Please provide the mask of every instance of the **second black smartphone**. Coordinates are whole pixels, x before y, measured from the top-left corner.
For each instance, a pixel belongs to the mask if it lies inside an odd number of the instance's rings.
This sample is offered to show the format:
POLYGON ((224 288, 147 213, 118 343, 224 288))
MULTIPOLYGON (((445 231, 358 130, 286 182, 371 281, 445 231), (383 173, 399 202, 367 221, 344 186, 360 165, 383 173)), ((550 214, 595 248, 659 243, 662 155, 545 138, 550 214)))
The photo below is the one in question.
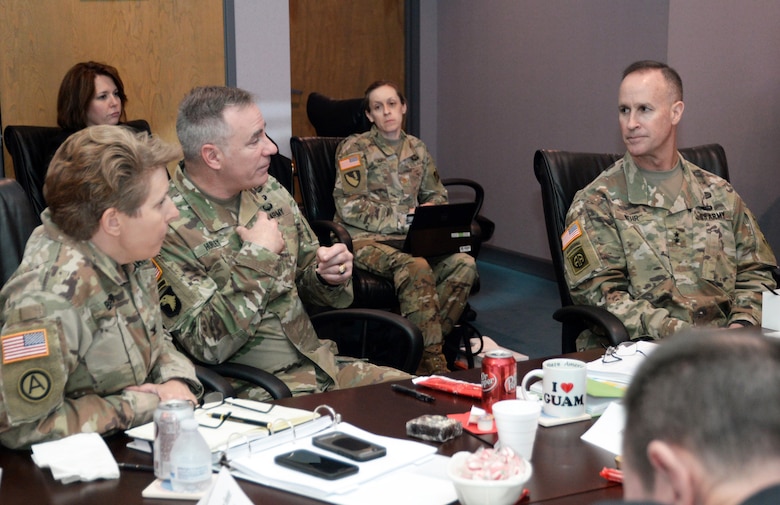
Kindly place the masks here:
POLYGON ((348 458, 361 462, 372 460, 386 455, 386 448, 377 444, 372 443, 345 433, 336 431, 331 433, 317 436, 312 439, 312 444, 317 447, 327 450, 348 458))
POLYGON ((281 454, 275 457, 275 462, 280 465, 314 476, 329 480, 334 480, 358 473, 359 468, 355 465, 324 456, 308 450, 302 449, 293 451, 281 454))

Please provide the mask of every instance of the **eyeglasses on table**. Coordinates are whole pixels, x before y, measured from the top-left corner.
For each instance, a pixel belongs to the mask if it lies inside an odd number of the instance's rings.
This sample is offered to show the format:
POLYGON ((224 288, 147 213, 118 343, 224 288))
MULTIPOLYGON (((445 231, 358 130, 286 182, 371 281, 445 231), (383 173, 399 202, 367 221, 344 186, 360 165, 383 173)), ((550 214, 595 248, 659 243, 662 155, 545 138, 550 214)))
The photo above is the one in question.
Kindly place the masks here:
POLYGON ((637 354, 646 355, 643 351, 638 348, 638 343, 634 341, 625 341, 627 342, 622 342, 616 346, 611 346, 607 347, 602 358, 602 363, 612 363, 622 361, 624 357, 629 357, 637 354))

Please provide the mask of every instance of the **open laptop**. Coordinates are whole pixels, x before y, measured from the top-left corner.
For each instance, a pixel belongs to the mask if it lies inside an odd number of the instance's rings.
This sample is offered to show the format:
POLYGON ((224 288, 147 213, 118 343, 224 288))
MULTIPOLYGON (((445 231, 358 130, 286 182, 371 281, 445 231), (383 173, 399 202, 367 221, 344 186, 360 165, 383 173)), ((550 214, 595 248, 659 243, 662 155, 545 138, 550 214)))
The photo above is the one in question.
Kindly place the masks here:
POLYGON ((416 208, 410 228, 405 240, 401 239, 391 239, 378 241, 415 256, 429 257, 452 254, 459 252, 469 253, 472 249, 474 238, 471 232, 471 225, 476 212, 476 202, 471 202, 440 205, 422 206, 416 208))

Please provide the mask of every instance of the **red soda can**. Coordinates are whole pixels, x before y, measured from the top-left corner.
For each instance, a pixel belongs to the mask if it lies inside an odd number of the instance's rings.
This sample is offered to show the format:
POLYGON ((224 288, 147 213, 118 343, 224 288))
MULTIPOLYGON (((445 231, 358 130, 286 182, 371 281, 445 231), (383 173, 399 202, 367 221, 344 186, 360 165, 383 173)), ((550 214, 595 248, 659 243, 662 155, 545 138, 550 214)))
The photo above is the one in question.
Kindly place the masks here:
POLYGON ((509 351, 501 349, 488 351, 482 361, 481 383, 482 385, 482 406, 488 413, 492 413, 492 405, 497 402, 503 400, 516 398, 517 376, 517 365, 513 354, 509 351))

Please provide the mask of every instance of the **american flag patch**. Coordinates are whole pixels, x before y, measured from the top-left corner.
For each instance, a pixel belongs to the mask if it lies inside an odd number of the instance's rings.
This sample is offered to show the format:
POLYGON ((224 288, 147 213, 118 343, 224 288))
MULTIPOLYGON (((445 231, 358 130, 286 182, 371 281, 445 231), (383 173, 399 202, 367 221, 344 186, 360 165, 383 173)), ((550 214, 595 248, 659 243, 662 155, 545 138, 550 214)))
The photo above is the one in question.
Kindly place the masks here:
POLYGON ((582 234, 581 228, 578 221, 576 221, 570 225, 570 226, 561 236, 562 250, 565 250, 571 242, 580 237, 582 234))
POLYGON ((2 344, 3 364, 35 358, 48 356, 49 352, 47 336, 45 329, 40 329, 6 336, 2 337, 2 344))
POLYGON ((352 155, 339 160, 339 166, 340 170, 348 170, 357 167, 361 165, 359 155, 352 155))

